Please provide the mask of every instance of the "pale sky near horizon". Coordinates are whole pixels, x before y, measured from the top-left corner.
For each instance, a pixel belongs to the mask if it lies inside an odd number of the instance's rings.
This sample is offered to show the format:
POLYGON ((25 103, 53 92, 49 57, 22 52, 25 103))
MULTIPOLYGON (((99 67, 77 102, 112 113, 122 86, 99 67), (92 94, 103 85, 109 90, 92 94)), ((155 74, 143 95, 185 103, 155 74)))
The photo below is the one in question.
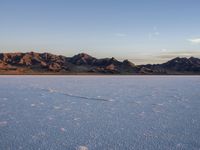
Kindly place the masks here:
POLYGON ((96 57, 114 57, 120 60, 127 58, 137 64, 146 63, 157 63, 162 62, 177 56, 191 56, 200 57, 200 8, 200 0, 0 0, 0 52, 14 52, 18 51, 25 52, 30 51, 43 52, 47 52, 69 56, 82 52, 84 52, 96 57))

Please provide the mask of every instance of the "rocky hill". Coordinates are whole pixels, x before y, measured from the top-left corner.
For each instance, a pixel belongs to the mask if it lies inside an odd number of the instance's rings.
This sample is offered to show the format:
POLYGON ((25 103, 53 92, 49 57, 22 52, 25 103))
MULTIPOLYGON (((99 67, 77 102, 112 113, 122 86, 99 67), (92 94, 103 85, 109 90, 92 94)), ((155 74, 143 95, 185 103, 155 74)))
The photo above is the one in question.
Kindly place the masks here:
POLYGON ((123 62, 119 61, 114 58, 108 58, 98 59, 87 54, 81 53, 72 57, 67 57, 59 55, 55 55, 48 53, 41 53, 29 52, 27 53, 0 53, 0 74, 200 74, 200 59, 192 57, 190 58, 180 58, 178 57, 167 62, 162 64, 158 64, 150 65, 152 64, 144 65, 136 65, 128 60, 124 60, 123 62))

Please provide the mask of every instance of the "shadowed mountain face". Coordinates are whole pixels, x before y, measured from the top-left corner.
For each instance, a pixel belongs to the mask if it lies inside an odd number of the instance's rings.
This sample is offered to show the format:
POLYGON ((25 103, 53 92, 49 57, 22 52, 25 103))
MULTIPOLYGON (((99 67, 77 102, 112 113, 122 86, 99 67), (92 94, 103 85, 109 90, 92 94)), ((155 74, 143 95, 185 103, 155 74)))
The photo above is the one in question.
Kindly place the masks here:
POLYGON ((190 59, 184 58, 180 58, 178 57, 174 59, 167 62, 163 64, 162 63, 162 67, 170 70, 179 71, 192 71, 196 72, 200 71, 200 59, 192 57, 188 58, 190 59))
POLYGON ((122 63, 114 58, 108 58, 98 59, 87 54, 81 53, 72 57, 67 57, 58 55, 54 55, 49 53, 40 53, 30 52, 28 53, 0 53, 0 74, 59 74, 76 74, 80 73, 91 74, 200 74, 200 59, 192 57, 190 58, 180 58, 178 57, 167 62, 162 64, 150 65, 151 64, 145 65, 139 65, 137 66, 131 62, 125 59, 122 63))

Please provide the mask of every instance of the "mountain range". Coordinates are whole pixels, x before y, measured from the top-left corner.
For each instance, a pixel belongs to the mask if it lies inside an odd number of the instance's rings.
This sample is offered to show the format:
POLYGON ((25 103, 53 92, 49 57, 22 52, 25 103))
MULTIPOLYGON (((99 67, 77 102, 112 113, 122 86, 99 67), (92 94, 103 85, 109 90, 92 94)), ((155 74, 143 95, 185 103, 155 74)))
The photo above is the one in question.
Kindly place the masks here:
POLYGON ((112 74, 145 75, 169 75, 178 74, 180 75, 189 74, 193 75, 200 74, 200 59, 193 57, 187 58, 183 58, 177 57, 164 63, 158 64, 136 65, 128 60, 120 61, 114 58, 106 58, 98 59, 89 55, 85 53, 81 53, 76 55, 72 57, 66 57, 61 55, 57 55, 46 53, 26 52, 28 53, 0 53, 0 74, 112 74))

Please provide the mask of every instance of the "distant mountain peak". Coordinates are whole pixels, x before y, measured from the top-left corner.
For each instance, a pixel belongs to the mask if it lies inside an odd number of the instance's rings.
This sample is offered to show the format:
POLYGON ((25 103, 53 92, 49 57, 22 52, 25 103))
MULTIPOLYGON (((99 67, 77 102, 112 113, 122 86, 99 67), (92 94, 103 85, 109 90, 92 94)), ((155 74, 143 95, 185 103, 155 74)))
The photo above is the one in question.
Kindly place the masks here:
POLYGON ((135 64, 131 62, 127 59, 126 58, 123 62, 124 65, 133 66, 135 66, 135 64))
POLYGON ((90 54, 84 53, 83 52, 78 54, 77 55, 77 56, 84 57, 93 57, 89 55, 90 54))

